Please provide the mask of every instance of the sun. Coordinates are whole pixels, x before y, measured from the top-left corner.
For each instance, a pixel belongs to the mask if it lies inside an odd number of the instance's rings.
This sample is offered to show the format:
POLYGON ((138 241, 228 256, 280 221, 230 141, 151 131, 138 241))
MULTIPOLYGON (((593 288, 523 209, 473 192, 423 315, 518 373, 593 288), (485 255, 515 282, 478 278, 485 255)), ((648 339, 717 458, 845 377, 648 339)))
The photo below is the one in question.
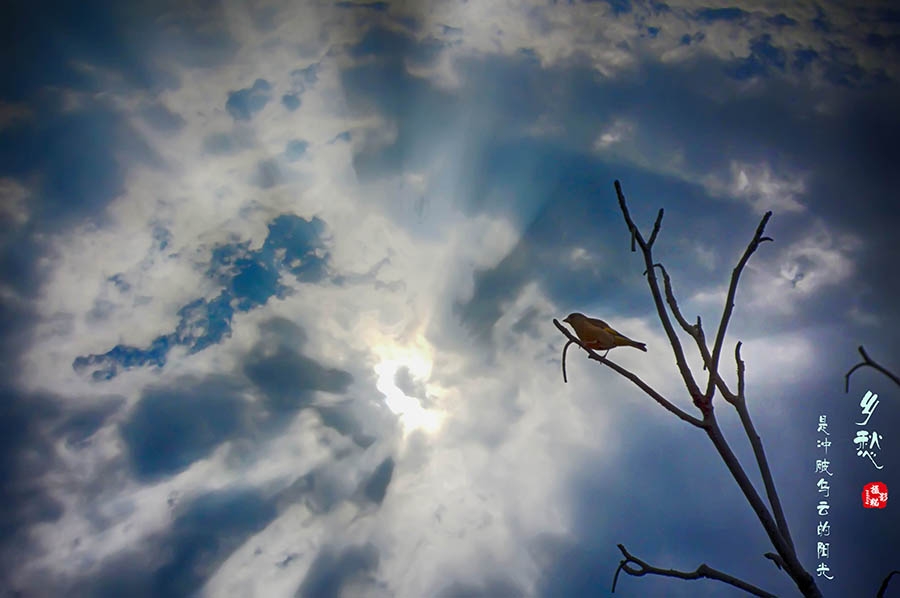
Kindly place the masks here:
POLYGON ((431 371, 432 362, 427 352, 418 347, 413 348, 394 346, 390 347, 382 346, 376 351, 382 359, 374 368, 377 375, 376 387, 385 397, 385 403, 399 418, 406 434, 418 429, 433 434, 440 426, 442 417, 439 411, 431 409, 425 409, 417 398, 408 396, 395 383, 396 372, 403 367, 407 368, 413 377, 420 380, 427 380, 431 371))

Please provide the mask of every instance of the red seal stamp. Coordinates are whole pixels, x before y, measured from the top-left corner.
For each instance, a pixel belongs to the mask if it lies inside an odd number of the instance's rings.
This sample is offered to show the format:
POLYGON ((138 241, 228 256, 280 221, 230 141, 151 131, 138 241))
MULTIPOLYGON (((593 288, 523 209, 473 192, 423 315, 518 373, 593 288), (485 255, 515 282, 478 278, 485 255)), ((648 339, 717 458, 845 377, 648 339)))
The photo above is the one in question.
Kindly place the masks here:
POLYGON ((864 508, 876 508, 881 509, 885 508, 888 498, 888 487, 882 482, 872 482, 865 485, 862 492, 862 500, 864 508))

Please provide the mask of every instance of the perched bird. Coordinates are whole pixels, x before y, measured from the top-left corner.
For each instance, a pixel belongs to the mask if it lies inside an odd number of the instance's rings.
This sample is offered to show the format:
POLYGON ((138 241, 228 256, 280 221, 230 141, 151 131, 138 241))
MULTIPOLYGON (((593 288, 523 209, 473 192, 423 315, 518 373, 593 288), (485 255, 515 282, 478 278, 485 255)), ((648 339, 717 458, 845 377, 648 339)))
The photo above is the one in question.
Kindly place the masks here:
POLYGON ((563 321, 569 323, 578 337, 586 347, 596 350, 607 351, 612 348, 623 346, 631 346, 646 352, 646 344, 628 338, 615 330, 602 320, 591 318, 576 312, 568 315, 563 321))

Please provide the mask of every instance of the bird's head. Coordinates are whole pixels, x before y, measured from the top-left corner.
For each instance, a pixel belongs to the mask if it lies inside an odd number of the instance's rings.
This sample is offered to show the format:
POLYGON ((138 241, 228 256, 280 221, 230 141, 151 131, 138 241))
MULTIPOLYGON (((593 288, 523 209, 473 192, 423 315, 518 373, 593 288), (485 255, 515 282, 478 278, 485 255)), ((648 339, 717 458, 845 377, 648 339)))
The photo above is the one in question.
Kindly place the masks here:
POLYGON ((577 312, 572 312, 562 321, 567 323, 572 324, 576 321, 584 319, 586 317, 582 314, 577 312))

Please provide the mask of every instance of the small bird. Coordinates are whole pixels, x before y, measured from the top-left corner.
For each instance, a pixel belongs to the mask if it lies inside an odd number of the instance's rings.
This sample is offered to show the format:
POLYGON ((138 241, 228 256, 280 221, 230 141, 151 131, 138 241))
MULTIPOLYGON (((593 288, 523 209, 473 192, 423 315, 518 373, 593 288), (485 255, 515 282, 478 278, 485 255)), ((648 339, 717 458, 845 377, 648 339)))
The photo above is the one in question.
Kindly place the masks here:
POLYGON ((588 317, 580 313, 575 312, 568 315, 563 321, 569 323, 578 337, 586 347, 596 350, 607 351, 615 347, 630 346, 646 352, 646 344, 628 338, 615 330, 602 320, 588 317))

